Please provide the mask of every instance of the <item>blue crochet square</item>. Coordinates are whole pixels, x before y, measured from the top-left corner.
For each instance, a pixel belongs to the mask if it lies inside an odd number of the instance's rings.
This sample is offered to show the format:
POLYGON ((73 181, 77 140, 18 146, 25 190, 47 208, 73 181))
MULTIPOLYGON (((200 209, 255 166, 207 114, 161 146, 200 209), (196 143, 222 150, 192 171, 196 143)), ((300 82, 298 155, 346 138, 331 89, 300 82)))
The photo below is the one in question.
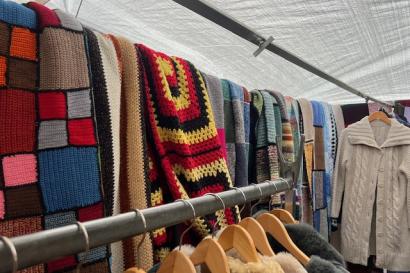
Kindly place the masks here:
POLYGON ((92 249, 87 253, 82 253, 78 254, 78 260, 84 263, 89 263, 103 259, 107 257, 107 247, 105 246, 102 246, 92 249))
POLYGON ((37 25, 36 21, 36 15, 34 11, 20 4, 16 3, 12 1, 6 1, 0 0, 0 20, 4 21, 10 24, 17 25, 34 29, 37 25))
POLYGON ((76 219, 76 215, 74 211, 70 211, 66 212, 63 212, 44 216, 44 221, 45 229, 51 229, 60 227, 71 224, 75 224, 77 220, 76 219))
POLYGON ((93 147, 68 147, 66 148, 49 150, 40 152, 38 156, 39 168, 39 182, 41 187, 44 204, 47 212, 54 212, 87 206, 95 203, 101 201, 100 180, 97 153, 97 148, 93 147))

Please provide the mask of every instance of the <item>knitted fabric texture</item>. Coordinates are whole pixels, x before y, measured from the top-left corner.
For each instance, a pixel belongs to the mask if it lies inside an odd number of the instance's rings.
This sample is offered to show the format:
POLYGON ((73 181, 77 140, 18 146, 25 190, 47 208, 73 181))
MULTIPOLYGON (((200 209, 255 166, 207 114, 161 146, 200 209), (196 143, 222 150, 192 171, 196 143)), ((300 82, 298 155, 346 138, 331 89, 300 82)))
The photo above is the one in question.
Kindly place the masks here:
MULTIPOLYGON (((274 103, 277 101, 267 92, 262 90, 263 91, 254 90, 251 94, 251 103, 254 110, 252 113, 254 121, 255 140, 253 144, 254 148, 252 150, 255 152, 250 156, 254 157, 253 164, 254 171, 253 172, 254 176, 252 179, 258 183, 279 178, 279 166, 277 145, 276 142, 277 132, 281 130, 275 121, 274 103)), ((271 201, 275 207, 281 207, 282 205, 280 194, 274 194, 271 201)))
MULTIPOLYGON (((142 65, 141 69, 144 69, 144 84, 145 104, 148 121, 147 125, 148 129, 148 154, 150 158, 149 175, 151 183, 151 205, 155 206, 178 199, 184 199, 201 196, 209 192, 220 192, 228 189, 232 184, 217 132, 210 102, 202 75, 192 64, 178 57, 171 57, 159 52, 154 51, 143 45, 138 45, 142 65)), ((230 208, 223 211, 219 211, 205 219, 199 217, 195 222, 195 230, 200 237, 204 237, 211 231, 212 225, 217 219, 220 226, 235 223, 235 215, 230 208)), ((157 259, 163 258, 175 243, 163 229, 153 233, 153 238, 157 259)))
MULTIPOLYGON (((285 98, 281 93, 275 91, 269 90, 265 90, 268 92, 274 97, 279 107, 282 127, 281 141, 280 145, 278 145, 282 152, 285 160, 293 162, 295 160, 294 153, 294 147, 292 131, 287 110, 285 98)), ((284 197, 285 201, 284 202, 284 208, 293 214, 296 214, 296 207, 294 206, 295 202, 295 193, 293 189, 284 193, 284 197)), ((280 115, 277 113, 274 114, 278 117, 280 115)), ((294 216, 297 217, 297 215, 294 216)))
POLYGON ((220 142, 222 147, 225 159, 227 158, 225 135, 224 99, 222 88, 221 80, 214 76, 209 75, 202 73, 203 77, 205 81, 208 92, 208 94, 213 112, 220 142))
MULTIPOLYGON (((0 146, 0 236, 14 237, 40 231, 44 229, 42 222, 45 210, 44 203, 42 199, 39 173, 38 158, 36 143, 36 84, 38 63, 37 48, 38 37, 36 32, 37 20, 35 12, 28 8, 10 1, 0 1, 0 146)), ((25 272, 41 273, 46 271, 44 265, 40 264, 20 271, 25 272)))
MULTIPOLYGON (((91 70, 92 81, 96 115, 98 126, 98 133, 99 143, 101 144, 100 155, 102 171, 101 175, 103 183, 106 210, 108 215, 115 215, 121 213, 120 200, 120 111, 122 86, 121 65, 119 57, 116 52, 116 48, 113 41, 110 37, 86 29, 91 70)), ((124 264, 123 247, 122 242, 116 242, 111 245, 112 257, 111 267, 114 272, 120 272, 124 271, 124 264)), ((77 115, 82 116, 85 109, 77 103, 77 115)), ((76 102, 83 96, 79 94, 73 101, 76 102)), ((132 248, 127 251, 132 252, 132 248)), ((123 191, 121 194, 127 194, 123 191)), ((147 267, 152 265, 148 263, 147 267)), ((134 264, 130 262, 128 265, 134 264)), ((131 259, 134 263, 134 259, 131 259)))
POLYGON ((224 99, 225 132, 226 138, 228 168, 235 186, 240 187, 248 185, 248 168, 249 146, 250 111, 250 96, 248 91, 242 87, 228 80, 222 80, 222 87, 224 99))
POLYGON ((328 238, 327 202, 326 193, 331 190, 328 189, 329 183, 327 180, 325 154, 325 146, 324 139, 326 138, 324 128, 326 120, 323 106, 322 106, 321 102, 315 101, 311 101, 313 112, 313 123, 315 131, 314 142, 314 165, 312 175, 312 190, 314 215, 313 216, 313 224, 317 231, 321 233, 326 238, 328 238))
MULTIPOLYGON (((116 39, 112 37, 118 53, 120 57, 122 86, 121 115, 120 133, 121 151, 120 186, 120 204, 121 212, 126 212, 132 209, 141 209, 149 207, 151 202, 150 193, 150 185, 147 172, 148 168, 148 161, 146 157, 146 153, 145 124, 143 116, 144 102, 143 95, 144 89, 142 88, 143 80, 141 73, 141 69, 138 59, 137 50, 131 42, 123 38, 116 39)), ((141 246, 141 250, 137 252, 137 246, 142 236, 138 236, 123 241, 124 247, 125 268, 134 267, 139 259, 142 263, 140 266, 147 270, 153 263, 153 251, 151 238, 147 237, 141 246)))
MULTIPOLYGON (((60 28, 59 17, 52 11, 33 2, 27 5, 32 9, 10 2, 0 1, 0 29, 2 40, 0 44, 0 83, 2 90, 0 97, 0 157, 1 161, 0 182, 0 235, 17 236, 74 223, 76 220, 85 221, 103 217, 104 213, 102 194, 100 190, 100 175, 93 118, 91 111, 81 118, 75 118, 71 115, 78 105, 91 109, 90 95, 77 100, 71 100, 83 89, 74 84, 69 91, 53 77, 63 66, 75 62, 75 69, 69 68, 67 78, 72 70, 83 68, 88 78, 88 69, 83 33, 60 28), (55 86, 49 89, 43 78, 55 82, 55 86), (51 24, 55 27, 52 31, 47 26, 51 24), (60 48, 65 49, 60 56, 60 48)), ((101 264, 108 266, 108 248, 104 246, 92 250, 87 258, 80 254, 62 258, 24 270, 20 272, 53 272, 75 268, 79 261, 85 261, 84 270, 88 270, 93 265, 101 264)), ((84 88, 89 93, 89 81, 83 81, 87 84, 84 88)))

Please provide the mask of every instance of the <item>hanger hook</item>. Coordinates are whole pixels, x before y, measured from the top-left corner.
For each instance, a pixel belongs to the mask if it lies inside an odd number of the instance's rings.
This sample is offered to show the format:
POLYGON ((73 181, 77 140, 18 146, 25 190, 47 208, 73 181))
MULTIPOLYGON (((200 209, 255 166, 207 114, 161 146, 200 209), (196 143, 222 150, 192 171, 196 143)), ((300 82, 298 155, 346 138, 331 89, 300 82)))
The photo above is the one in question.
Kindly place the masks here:
POLYGON ((180 201, 184 203, 189 205, 191 207, 192 211, 193 219, 192 217, 191 225, 186 229, 184 231, 181 235, 179 243, 179 250, 181 250, 183 239, 186 234, 194 225, 196 217, 196 212, 194 206, 193 207, 192 203, 185 199, 179 199, 175 201, 180 201))
POLYGON ((12 269, 12 273, 17 273, 18 265, 18 258, 16 249, 13 243, 9 238, 4 236, 0 236, 0 240, 4 242, 5 247, 7 247, 11 255, 13 260, 12 269))
POLYGON ((240 210, 239 213, 241 215, 246 205, 247 201, 246 195, 245 194, 243 190, 237 187, 233 187, 235 186, 231 187, 231 188, 237 190, 235 191, 239 191, 242 195, 244 200, 244 204, 240 210))
POLYGON ((144 232, 143 236, 137 246, 136 251, 138 254, 137 260, 138 266, 139 267, 141 267, 141 260, 140 249, 142 245, 145 240, 147 232, 147 226, 146 219, 144 215, 141 210, 137 209, 132 209, 136 214, 136 216, 140 215, 143 224, 144 232))
POLYGON ((77 273, 79 273, 81 268, 81 267, 86 259, 89 252, 90 248, 89 236, 87 231, 83 223, 77 221, 76 224, 83 235, 84 237, 85 246, 84 253, 85 253, 83 259, 80 260, 78 264, 76 270, 77 273))
POLYGON ((256 187, 257 187, 260 193, 260 197, 258 201, 253 205, 251 207, 250 212, 252 216, 253 214, 253 210, 257 205, 261 203, 262 199, 263 193, 260 186, 257 184, 252 184, 256 187))
MULTIPOLYGON (((217 198, 221 203, 223 207, 223 211, 225 214, 226 206, 222 198, 218 195, 214 193, 207 193, 204 195, 211 195, 217 198)), ((216 227, 218 223, 218 218, 217 221, 213 224, 212 229, 212 238, 216 237, 215 236, 216 231, 216 227)))
MULTIPOLYGON (((272 209, 272 205, 273 195, 271 195, 271 197, 269 201, 269 211, 273 210, 272 209)), ((275 193, 278 193, 278 189, 276 185, 276 182, 275 181, 271 181, 271 183, 275 188, 275 193)))

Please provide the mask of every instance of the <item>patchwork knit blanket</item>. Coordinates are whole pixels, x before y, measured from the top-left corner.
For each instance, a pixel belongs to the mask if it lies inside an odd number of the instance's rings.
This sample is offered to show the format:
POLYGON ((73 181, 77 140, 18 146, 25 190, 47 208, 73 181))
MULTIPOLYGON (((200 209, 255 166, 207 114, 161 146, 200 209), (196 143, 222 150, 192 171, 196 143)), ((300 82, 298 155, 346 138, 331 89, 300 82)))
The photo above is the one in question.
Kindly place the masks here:
POLYGON ((250 110, 250 96, 248 91, 244 88, 228 80, 222 80, 222 87, 224 100, 225 131, 227 151, 227 160, 230 173, 235 186, 240 187, 248 185, 248 169, 249 147, 250 110))
MULTIPOLYGON (((144 77, 145 106, 148 122, 147 138, 149 161, 149 176, 151 183, 151 197, 152 207, 182 198, 184 199, 203 195, 209 192, 220 192, 228 189, 232 184, 217 132, 207 90, 201 73, 191 64, 187 61, 177 57, 171 57, 142 45, 138 45, 140 59, 144 77)), ((206 236, 211 231, 213 223, 217 220, 221 227, 235 222, 235 215, 230 208, 223 211, 219 211, 205 219, 198 218, 195 222, 195 229, 200 237, 206 236)), ((157 259, 164 258, 167 253, 176 243, 164 228, 153 233, 153 240, 157 259)))
POLYGON ((327 174, 326 173, 325 150, 325 142, 324 144, 325 134, 324 130, 325 122, 325 116, 324 109, 321 103, 317 101, 311 101, 313 111, 314 139, 314 166, 312 174, 312 197, 314 214, 313 215, 313 224, 316 230, 322 234, 327 240, 329 227, 328 226, 327 203, 326 193, 330 192, 327 174))
MULTIPOLYGON (((82 26, 70 16, 58 11, 54 12, 37 3, 28 3, 29 8, 9 2, 0 1, 1 38, 0 53, 0 84, 2 89, 0 93, 0 155, 1 159, 0 192, 0 235, 16 236, 98 218, 105 216, 98 155, 99 149, 96 132, 95 119, 92 103, 92 92, 88 64, 87 51, 82 26)), ((108 264, 109 251, 107 245, 91 250, 87 255, 81 254, 69 256, 24 270, 22 272, 53 272, 74 269, 80 261, 84 263, 83 270, 89 272, 110 272, 108 264)))
POLYGON ((208 94, 213 112, 219 138, 221 144, 225 159, 227 158, 227 153, 225 137, 225 127, 224 104, 224 98, 222 88, 222 84, 220 79, 214 76, 203 73, 202 74, 205 81, 208 92, 208 94))

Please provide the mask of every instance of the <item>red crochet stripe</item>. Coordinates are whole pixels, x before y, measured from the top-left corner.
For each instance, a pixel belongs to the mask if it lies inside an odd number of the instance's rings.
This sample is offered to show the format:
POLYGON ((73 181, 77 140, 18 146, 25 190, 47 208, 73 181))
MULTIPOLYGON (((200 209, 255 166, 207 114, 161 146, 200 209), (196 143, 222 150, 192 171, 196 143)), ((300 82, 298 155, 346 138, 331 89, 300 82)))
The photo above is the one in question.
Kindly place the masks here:
POLYGON ((38 17, 39 22, 38 26, 40 30, 42 30, 46 27, 50 26, 55 27, 59 27, 61 24, 59 19, 56 13, 52 10, 41 4, 34 2, 30 2, 26 4, 28 5, 27 6, 34 10, 37 14, 37 19, 38 17))

